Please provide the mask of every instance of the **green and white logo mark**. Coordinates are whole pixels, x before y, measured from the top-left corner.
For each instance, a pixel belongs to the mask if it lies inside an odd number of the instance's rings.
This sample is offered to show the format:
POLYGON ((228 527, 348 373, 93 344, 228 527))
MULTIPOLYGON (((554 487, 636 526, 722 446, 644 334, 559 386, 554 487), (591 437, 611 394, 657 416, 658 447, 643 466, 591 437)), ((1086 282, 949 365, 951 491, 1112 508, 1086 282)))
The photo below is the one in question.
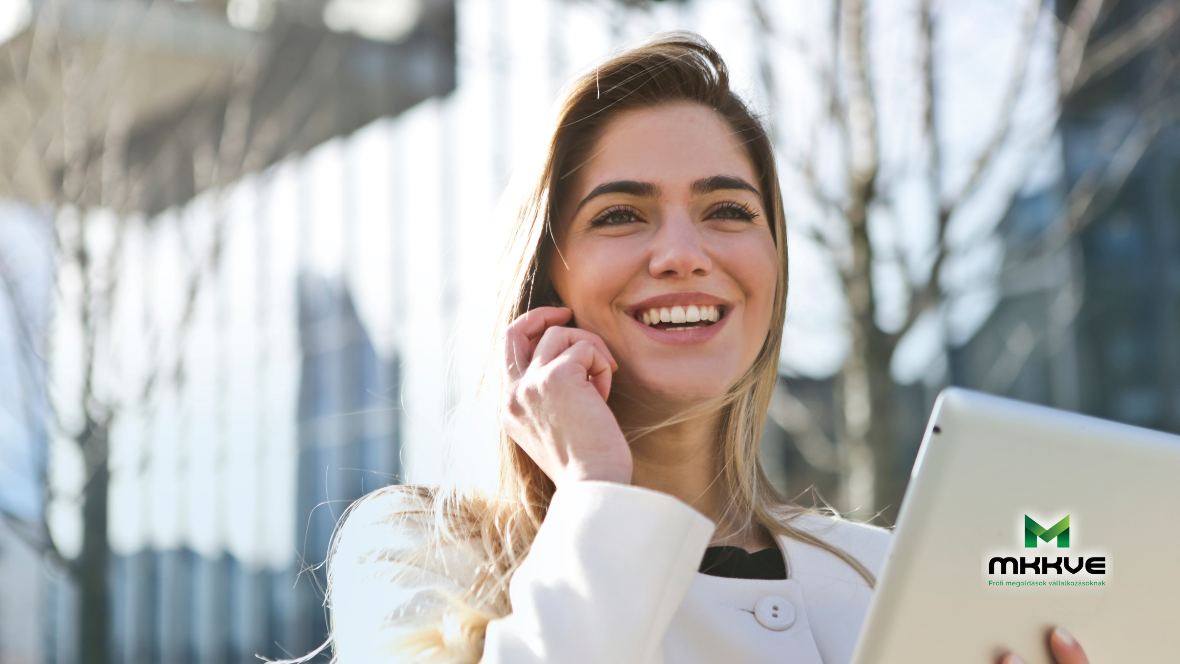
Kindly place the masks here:
POLYGON ((985 549, 982 559, 984 585, 989 588, 1019 589, 1079 587, 1102 588, 1109 585, 1107 552, 1100 550, 1089 550, 1088 541, 1071 541, 1070 515, 1037 513, 1051 524, 1054 518, 1062 517, 1048 529, 1027 514, 1020 510, 1011 515, 1014 536, 1022 529, 1024 534, 1024 548, 998 547, 985 549), (1057 549, 1057 555, 1051 555, 1051 550, 1036 551, 1040 541, 1044 541, 1043 549, 1057 549), (1070 544, 1083 545, 1080 550, 1070 544))
POLYGON ((1056 538, 1058 548, 1069 548, 1069 515, 1067 515, 1050 528, 1046 529, 1026 514, 1025 519, 1025 548, 1036 548, 1038 537, 1047 543, 1056 538))

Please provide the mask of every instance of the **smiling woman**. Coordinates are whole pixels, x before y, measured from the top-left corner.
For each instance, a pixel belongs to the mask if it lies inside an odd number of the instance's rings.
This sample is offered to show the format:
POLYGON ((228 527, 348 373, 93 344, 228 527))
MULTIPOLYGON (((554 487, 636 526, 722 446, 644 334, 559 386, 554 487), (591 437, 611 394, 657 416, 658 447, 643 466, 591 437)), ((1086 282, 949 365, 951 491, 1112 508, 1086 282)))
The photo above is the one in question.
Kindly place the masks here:
POLYGON ((774 491, 760 466, 759 444, 777 369, 787 289, 786 233, 770 138, 758 119, 730 89, 725 64, 696 34, 672 33, 615 57, 571 85, 564 102, 537 185, 520 210, 509 251, 515 270, 506 285, 497 344, 502 391, 499 483, 491 493, 401 486, 383 489, 354 504, 336 539, 329 572, 333 646, 339 662, 764 662, 831 663, 849 661, 890 537, 890 532, 795 506, 774 491))

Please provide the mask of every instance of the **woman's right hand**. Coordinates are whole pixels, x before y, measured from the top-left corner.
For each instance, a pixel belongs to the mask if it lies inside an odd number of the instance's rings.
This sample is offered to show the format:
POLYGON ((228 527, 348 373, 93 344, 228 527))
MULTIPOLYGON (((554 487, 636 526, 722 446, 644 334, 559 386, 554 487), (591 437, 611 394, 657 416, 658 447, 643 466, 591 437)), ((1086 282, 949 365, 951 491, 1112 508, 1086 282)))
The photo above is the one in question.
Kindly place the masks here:
MULTIPOLYGON (((1056 664, 1089 664, 1089 659, 1077 641, 1063 628, 1058 626, 1051 631, 1049 637, 1049 649, 1056 664)), ((1024 660, 1014 653, 1009 653, 1001 659, 1000 664, 1024 664, 1024 660)))
POLYGON ((506 431, 559 487, 565 482, 583 480, 602 480, 630 484, 632 471, 632 455, 618 423, 606 403, 609 394, 612 374, 618 367, 602 339, 589 331, 562 326, 573 317, 570 308, 540 307, 525 313, 511 323, 500 340, 506 377, 500 421, 506 431))

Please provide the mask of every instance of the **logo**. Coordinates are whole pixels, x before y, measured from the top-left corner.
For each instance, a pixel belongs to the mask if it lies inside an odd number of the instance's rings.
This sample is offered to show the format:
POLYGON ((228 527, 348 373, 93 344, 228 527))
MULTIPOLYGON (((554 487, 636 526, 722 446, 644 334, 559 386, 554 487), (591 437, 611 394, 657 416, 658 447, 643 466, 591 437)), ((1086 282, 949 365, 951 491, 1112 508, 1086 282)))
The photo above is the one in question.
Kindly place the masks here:
POLYGON ((1041 539, 1047 543, 1056 538, 1058 548, 1069 548, 1069 514, 1047 530, 1026 514, 1024 518, 1025 522, 1025 548, 1034 548, 1038 547, 1037 538, 1041 539))
POLYGON ((1048 518, 1034 512, 1013 515, 1014 537, 1009 545, 988 549, 982 557, 984 586, 991 588, 1064 587, 1077 586, 1100 587, 1108 585, 1108 557, 1104 551, 1074 549, 1055 556, 1028 556, 1028 549, 1045 548, 1068 549, 1077 544, 1076 520, 1071 533, 1071 515, 1059 513, 1048 518), (1022 539, 1024 548, 1017 548, 1022 539), (1048 528, 1040 524, 1052 523, 1048 528))

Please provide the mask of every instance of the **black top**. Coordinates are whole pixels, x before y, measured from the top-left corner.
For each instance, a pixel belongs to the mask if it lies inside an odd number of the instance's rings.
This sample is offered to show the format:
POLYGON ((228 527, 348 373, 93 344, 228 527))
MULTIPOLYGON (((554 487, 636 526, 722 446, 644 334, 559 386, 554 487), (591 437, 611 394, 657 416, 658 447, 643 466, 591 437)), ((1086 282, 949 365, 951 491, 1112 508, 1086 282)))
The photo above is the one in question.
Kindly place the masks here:
POLYGON ((716 546, 707 548, 698 571, 704 574, 721 577, 749 579, 782 580, 788 579, 784 556, 778 548, 774 547, 750 553, 739 547, 729 546, 716 546))

